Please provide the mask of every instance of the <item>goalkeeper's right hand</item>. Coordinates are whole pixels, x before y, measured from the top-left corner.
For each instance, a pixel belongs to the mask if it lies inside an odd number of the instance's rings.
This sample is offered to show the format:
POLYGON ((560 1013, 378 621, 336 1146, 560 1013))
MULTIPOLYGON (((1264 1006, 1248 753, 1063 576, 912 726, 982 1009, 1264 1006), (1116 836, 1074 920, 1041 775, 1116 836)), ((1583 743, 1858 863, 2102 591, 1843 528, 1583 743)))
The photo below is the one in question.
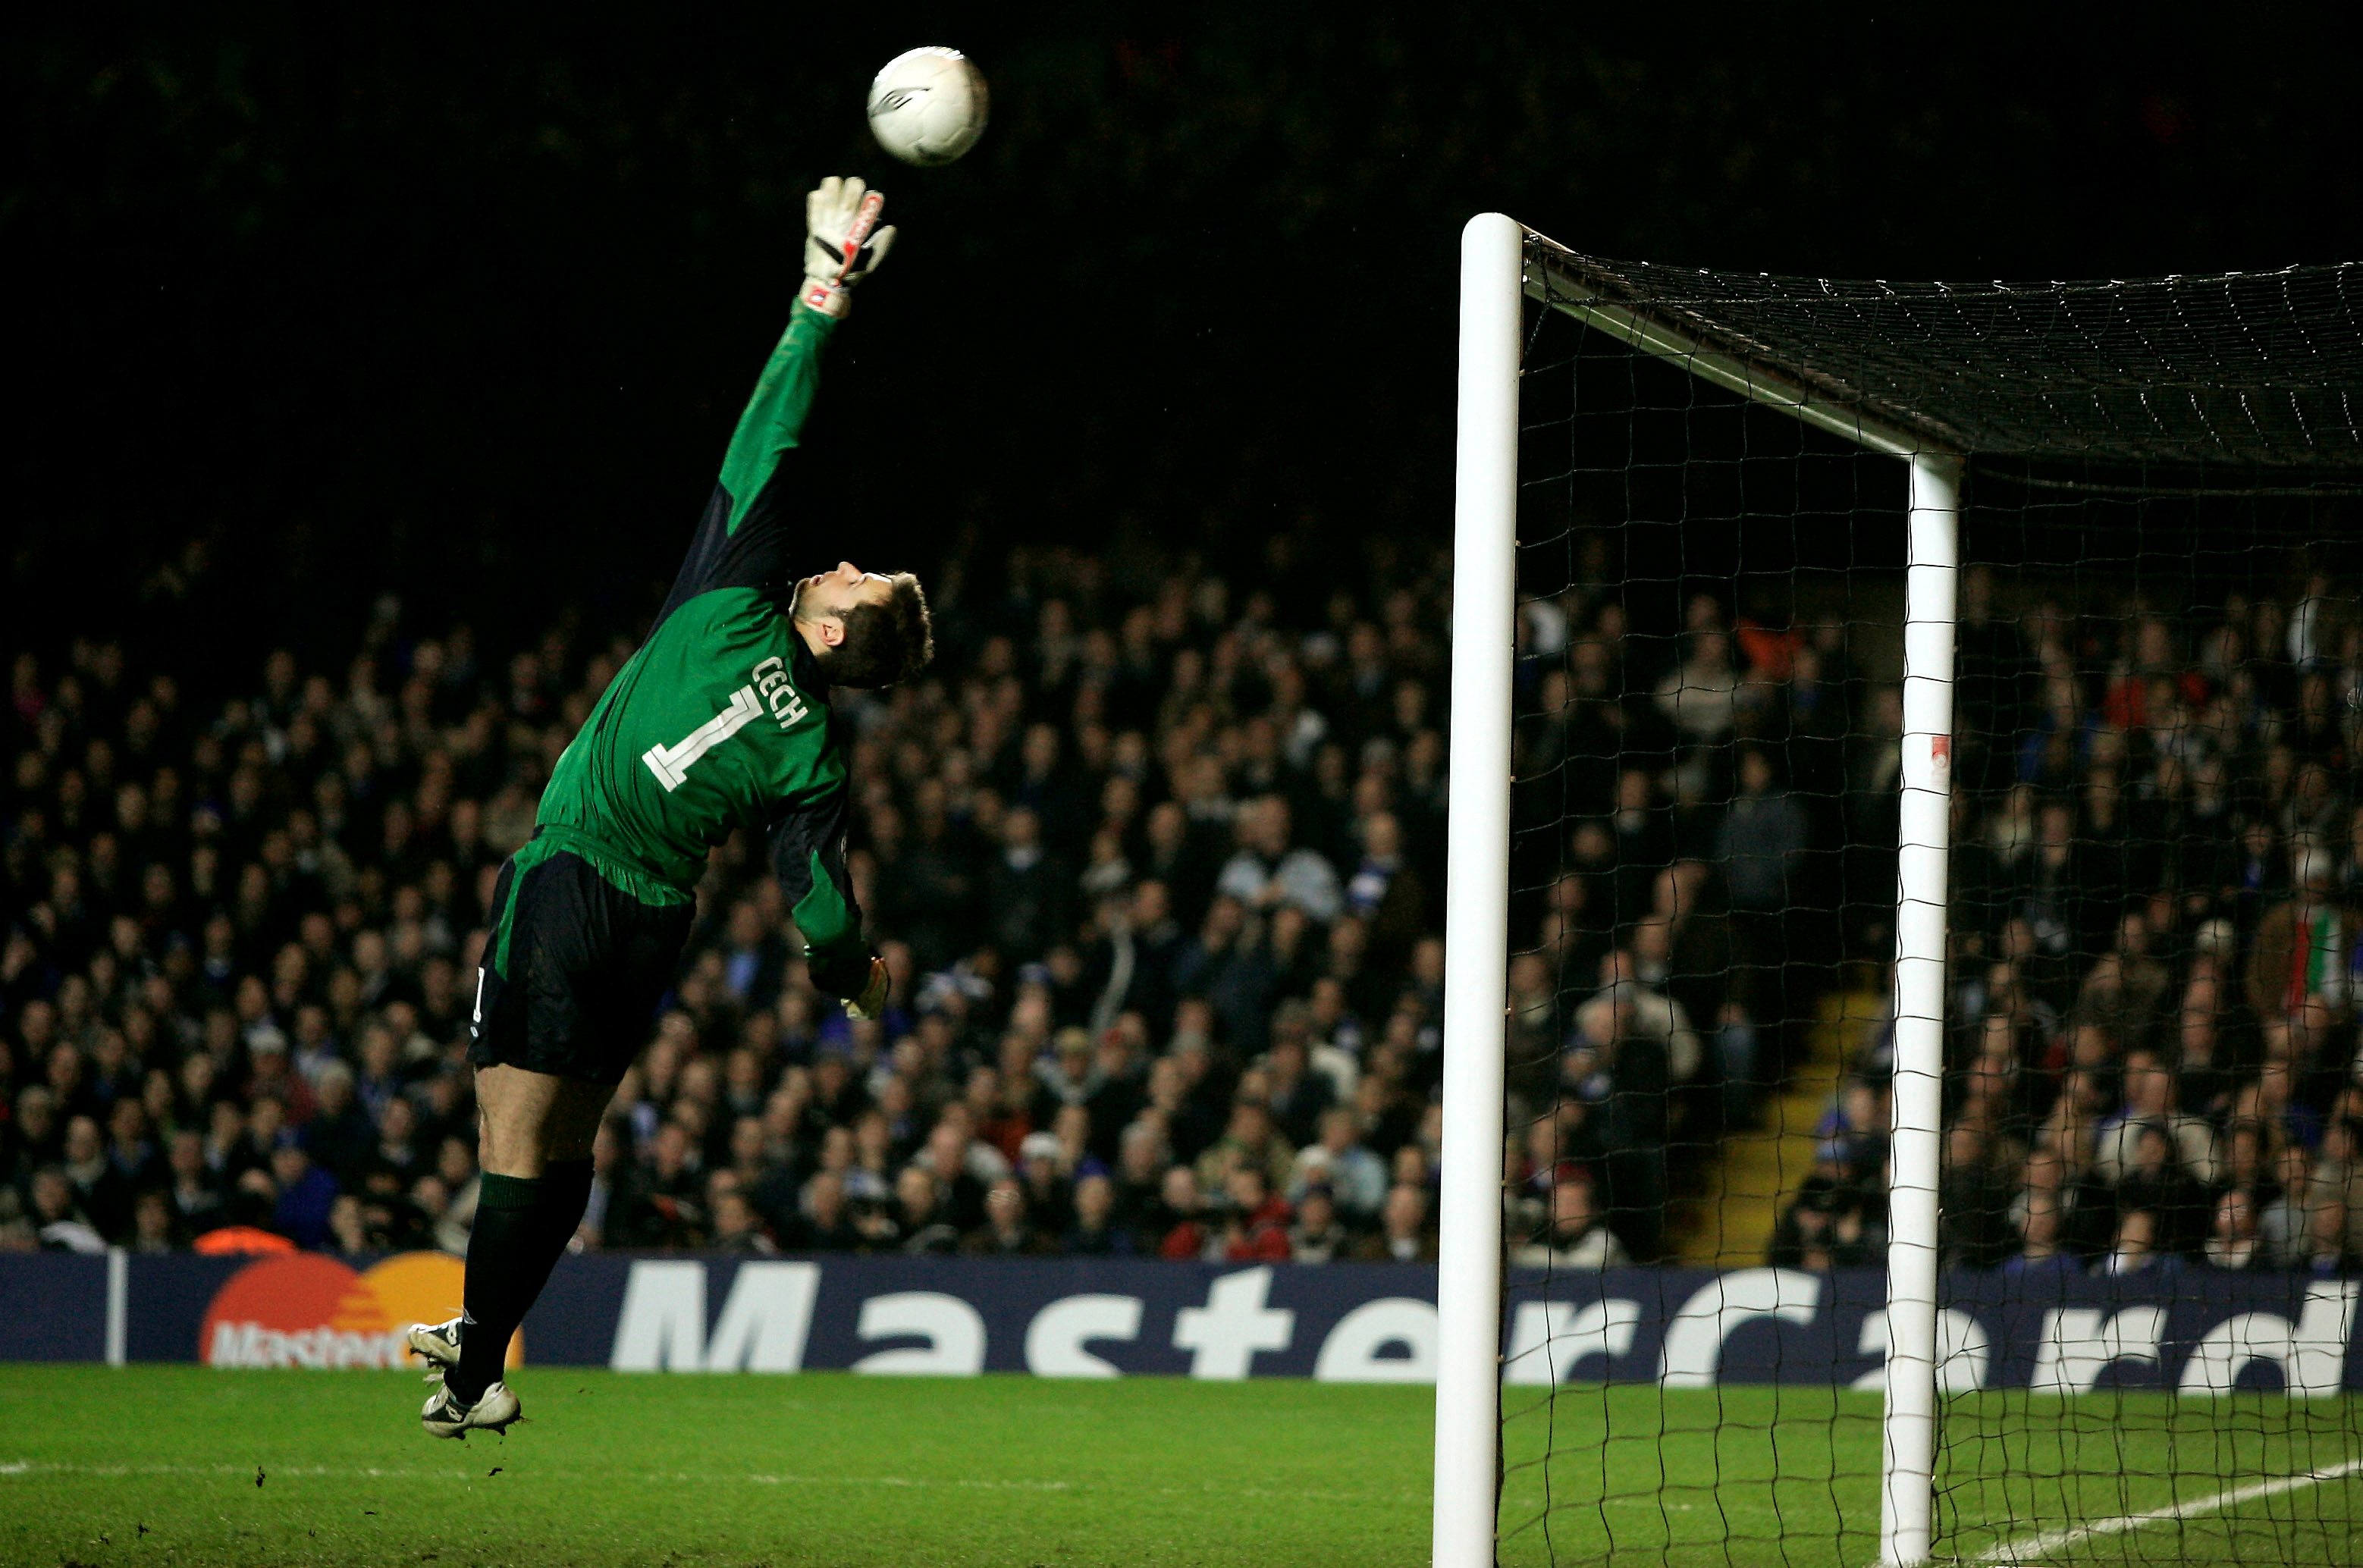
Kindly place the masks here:
POLYGON ((882 1015, 891 990, 891 976, 883 958, 872 956, 867 982, 860 994, 846 1000, 847 1012, 852 1017, 860 1020, 876 1019, 882 1015))
POLYGON ((839 319, 849 313, 850 287, 874 271, 891 248, 896 231, 893 226, 876 227, 883 193, 867 190, 860 178, 830 176, 808 194, 805 275, 799 297, 807 307, 839 319))

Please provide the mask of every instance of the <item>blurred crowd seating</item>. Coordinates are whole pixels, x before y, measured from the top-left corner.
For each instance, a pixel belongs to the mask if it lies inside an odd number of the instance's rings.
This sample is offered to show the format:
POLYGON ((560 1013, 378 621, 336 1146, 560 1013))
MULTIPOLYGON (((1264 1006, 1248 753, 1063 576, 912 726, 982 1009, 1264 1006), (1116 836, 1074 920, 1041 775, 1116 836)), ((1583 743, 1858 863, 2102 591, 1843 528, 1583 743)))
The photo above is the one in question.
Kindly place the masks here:
MULTIPOLYGON (((1265 571, 1219 574, 1185 557, 1124 577, 1071 550, 964 551, 935 573, 940 659, 905 689, 837 698, 856 797, 851 875, 896 991, 883 1019, 856 1021, 809 988, 778 890, 745 842, 713 852, 683 966, 602 1133, 583 1246, 1285 1260, 1433 1258, 1446 856, 1448 569, 1384 549, 1316 564, 1277 534, 1265 571)), ((245 672, 144 665, 104 639, 13 660, 0 960, 0 1248, 464 1249, 477 1188, 465 1031, 487 900, 503 856, 531 834, 541 782, 632 644, 569 613, 534 629, 414 625, 392 599, 343 646, 245 672)), ((1945 1224, 1948 1262, 1966 1267, 2348 1266, 2363 1239, 2354 1021, 2362 821, 2352 770, 2363 643, 2335 585, 2173 616, 2104 592, 2021 601, 1976 572, 1964 591, 1945 1224)), ((1892 933, 1900 703, 1834 619, 1695 593, 1666 624, 1638 624, 1597 535, 1575 582, 1521 613, 1505 1193, 1517 1262, 1584 1268, 1667 1255, 1666 1206, 1804 1047, 1804 1023, 1845 977, 1880 975, 1892 933)), ((1879 1262, 1884 1240, 1886 1032, 1863 1040, 1772 1253, 1802 1267, 1879 1262)))

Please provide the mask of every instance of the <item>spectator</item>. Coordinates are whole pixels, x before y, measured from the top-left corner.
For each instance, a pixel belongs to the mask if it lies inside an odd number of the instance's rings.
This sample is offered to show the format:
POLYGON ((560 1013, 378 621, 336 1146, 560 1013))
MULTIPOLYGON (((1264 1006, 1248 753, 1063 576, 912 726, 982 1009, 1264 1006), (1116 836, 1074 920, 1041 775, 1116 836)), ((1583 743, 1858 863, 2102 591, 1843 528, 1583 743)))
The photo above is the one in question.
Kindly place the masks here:
POLYGON ((1164 1226, 1156 1249, 1159 1255, 1175 1262, 1204 1257, 1216 1239, 1204 1220, 1204 1206, 1195 1174, 1188 1165, 1170 1166, 1165 1176, 1159 1221, 1164 1226))
POLYGON ((1429 1199, 1426 1189, 1400 1183, 1390 1191, 1383 1207, 1380 1234, 1366 1239, 1354 1249, 1354 1256, 1369 1261, 1432 1262, 1437 1257, 1437 1239, 1429 1220, 1429 1199))
POLYGON ((1689 657, 1664 677, 1656 689, 1654 699, 1685 740, 1701 744, 1719 743, 1732 733, 1737 719, 1740 679, 1731 662, 1729 640, 1721 630, 1704 629, 1692 635, 1689 657))
POLYGON ((716 1194, 711 1199, 714 1220, 711 1245, 719 1250, 758 1256, 776 1256, 781 1249, 765 1229, 757 1210, 745 1193, 733 1187, 716 1194))
MULTIPOLYGON (((1039 1255, 1057 1250, 1056 1239, 1039 1233, 1027 1219, 1024 1185, 1010 1176, 994 1180, 984 1198, 984 1221, 960 1239, 959 1250, 967 1255, 1008 1257, 1039 1255)), ((1087 1178, 1088 1183, 1096 1184, 1097 1201, 1104 1208, 1106 1177, 1097 1176, 1087 1178)), ((1081 1211, 1081 1191, 1077 1209, 1081 1211)))
POLYGON ((223 1209, 223 1197, 216 1174, 206 1162, 205 1140, 195 1129, 181 1129, 172 1135, 169 1155, 170 1187, 167 1199, 172 1210, 171 1231, 183 1237, 193 1237, 213 1229, 223 1209))
POLYGON ((1292 1215, 1286 1200, 1271 1189, 1264 1170, 1256 1165, 1242 1165, 1230 1171, 1224 1187, 1229 1210, 1219 1242, 1222 1259, 1230 1262, 1287 1262, 1291 1250, 1288 1230, 1292 1215))
POLYGON ((1332 1193, 1326 1187, 1313 1186, 1294 1197, 1295 1223, 1289 1229, 1290 1257, 1298 1264, 1326 1264, 1341 1256, 1348 1242, 1348 1233, 1339 1220, 1332 1193))
POLYGON ((1217 890, 1249 910, 1265 912, 1290 906, 1326 926, 1344 910, 1344 895, 1336 870, 1320 853, 1307 846, 1292 846, 1292 814, 1286 801, 1275 795, 1250 801, 1237 816, 1237 853, 1224 866, 1217 880, 1217 890))
POLYGON ((768 916, 760 900, 748 898, 732 906, 723 946, 723 983, 730 997, 751 1013, 773 1008, 782 988, 788 963, 788 948, 779 933, 776 921, 768 916))
POLYGON ((176 1251, 183 1242, 170 1199, 163 1191, 151 1187, 139 1191, 134 1201, 132 1230, 127 1251, 150 1254, 176 1251))
POLYGON ((904 1167, 896 1182, 893 1224, 897 1250, 907 1254, 949 1254, 958 1250, 960 1239, 937 1180, 926 1167, 915 1164, 904 1167))
POLYGON ((2202 1186, 2216 1183, 2220 1170, 2213 1131, 2204 1120, 2180 1111, 2176 1079, 2156 1051, 2135 1050, 2124 1055, 2124 1107, 2098 1126, 2094 1167, 2103 1181, 2121 1181, 2134 1164, 2140 1132, 2155 1128, 2164 1134, 2180 1168, 2202 1186))
POLYGON ((1618 948, 1602 961, 1599 989, 1575 1012, 1574 1049, 1602 1053, 1625 1039, 1646 1039, 1675 1081, 1687 1081, 1696 1075, 1703 1058, 1703 1047, 1682 1005, 1639 978, 1636 960, 1629 951, 1618 948))
POLYGON ((964 1108, 952 1108, 939 1120, 913 1162, 926 1168, 935 1178, 950 1223, 968 1231, 985 1221, 989 1188, 1010 1177, 1010 1166, 994 1149, 970 1135, 971 1122, 964 1108))
POLYGON ((2213 1227, 2204 1247, 2205 1262, 2224 1272, 2244 1272, 2256 1267, 2263 1261, 2258 1236, 2256 1209, 2253 1195, 2244 1188, 2227 1188, 2217 1199, 2213 1227))
POLYGON ((317 1108, 300 1132, 301 1142, 313 1161, 340 1182, 350 1182, 357 1176, 379 1131, 356 1099, 356 1074, 344 1061, 331 1058, 322 1066, 314 1078, 317 1108))
POLYGON ((849 1252, 857 1250, 864 1240, 849 1213, 843 1180, 838 1173, 825 1170, 815 1173, 804 1186, 799 1223, 793 1233, 789 1250, 816 1252, 849 1252))
POLYGON ((1337 1214, 1367 1222, 1376 1219, 1384 1201, 1389 1185, 1386 1167, 1360 1143, 1359 1118, 1349 1109, 1339 1107, 1322 1113, 1319 1141, 1305 1147, 1296 1155, 1287 1194, 1291 1203, 1301 1203, 1306 1193, 1317 1185, 1324 1190, 1337 1214))
MULTIPOLYGON (((605 1119, 594 1135, 592 1184, 583 1216, 570 1244, 570 1251, 588 1250, 600 1246, 606 1236, 617 1192, 624 1143, 617 1121, 612 1115, 605 1119)), ((405 1173, 389 1164, 379 1166, 370 1178, 373 1187, 382 1186, 390 1193, 400 1189, 405 1173)))
POLYGON ((2261 1019, 2297 1017, 2311 1004, 2335 1015, 2350 1003, 2347 959, 2356 953, 2358 923, 2353 911, 2338 908, 2329 897, 2334 877, 2333 860, 2326 851, 2306 847, 2294 856, 2291 896, 2267 908, 2258 923, 2247 981, 2249 1002, 2261 1019))
MULTIPOLYGON (((64 1127, 58 1115, 56 1092, 46 1084, 28 1084, 17 1094, 12 1157, 19 1170, 28 1173, 55 1162, 62 1156, 64 1127)), ((28 1008, 23 1023, 28 1032, 37 1034, 41 1025, 41 1012, 28 1008)))
POLYGON ((1136 1248, 1130 1230, 1117 1222, 1115 1186, 1108 1176, 1096 1173, 1086 1176, 1074 1186, 1074 1222, 1058 1246, 1059 1252, 1071 1256, 1129 1256, 1136 1248))
POLYGON ((1977 1125, 1965 1120, 1947 1130, 1940 1190, 1940 1250, 1945 1266, 1981 1270, 2000 1264, 2009 1254, 2014 1242, 2009 1233, 2008 1207, 2011 1195, 1989 1136, 1977 1125))
POLYGON ((2350 1257, 2363 1257, 2363 1121, 2351 1114, 2335 1117, 2325 1128, 2312 1174, 2313 1183, 2340 1201, 2349 1227, 2345 1250, 2350 1257))
POLYGON ((1029 1211, 1038 1217, 1055 1217, 1043 1222, 1062 1222, 1071 1206, 1070 1174, 1072 1168, 1062 1143, 1056 1134, 1046 1132, 1027 1135, 1021 1147, 1021 1173, 1029 1211))
POLYGON ((2153 1272, 2166 1273, 2177 1259, 2158 1248, 2158 1216, 2152 1210, 2130 1207, 2121 1213, 2113 1243, 2092 1271, 2097 1275, 2122 1277, 2153 1272))
POLYGON ((1374 811, 1360 824, 1361 851, 1359 860, 1343 889, 1343 909, 1365 922, 1371 951, 1381 964, 1397 963, 1426 931, 1429 916, 1427 891, 1405 851, 1400 821, 1392 811, 1374 811))
POLYGON ((2309 1203, 2307 1212, 2310 1246, 2305 1259, 2306 1269, 2317 1277, 2332 1277, 2349 1272, 2355 1261, 2347 1244, 2348 1212, 2343 1198, 2336 1190, 2317 1188, 2309 1203))
POLYGON ((30 1184, 29 1217, 43 1250, 91 1253, 106 1252, 106 1241, 78 1205, 75 1188, 65 1170, 50 1165, 34 1173, 30 1184))
POLYGON ((1325 1074, 1313 1072, 1305 1042, 1306 1012, 1301 1006, 1293 1010, 1284 1007, 1275 1014, 1274 1026, 1280 1036, 1258 1064, 1260 1096, 1281 1138, 1290 1145, 1312 1143, 1336 1097, 1332 1080, 1325 1074))
POLYGON ((2060 1244, 2060 1211, 2057 1199, 2047 1193, 2031 1197, 2025 1215, 2022 1250, 2002 1264, 2006 1274, 2055 1274, 2072 1271, 2076 1261, 2060 1244))
POLYGON ((1203 1154, 1195 1165, 1200 1189, 1227 1190, 1229 1176, 1239 1167, 1255 1168, 1262 1174, 1268 1189, 1284 1192, 1294 1160, 1292 1151, 1278 1134, 1268 1109, 1258 1099, 1241 1099, 1234 1106, 1225 1135, 1203 1154))
POLYGON ((272 1227, 304 1249, 319 1248, 330 1239, 330 1214, 338 1192, 336 1179, 316 1165, 295 1134, 291 1132, 283 1133, 271 1159, 270 1176, 276 1191, 272 1227))
POLYGON ((161 1178, 163 1162, 149 1135, 149 1111, 145 1101, 126 1096, 116 1100, 108 1113, 106 1159, 116 1178, 134 1193, 154 1187, 161 1178))
POLYGON ((1590 1145, 1599 1156, 1611 1223, 1636 1258, 1656 1258, 1668 1188, 1666 1163, 1674 1063, 1697 1066, 1701 1048, 1678 1004, 1632 979, 1631 958, 1620 951, 1603 962, 1603 988, 1577 1013, 1577 1029, 1560 1065, 1565 1093, 1582 1107, 1581 1124, 1590 1145))
POLYGON ((1161 1112, 1152 1111, 1129 1124, 1121 1136, 1118 1165, 1111 1181, 1110 1192, 1115 1221, 1122 1226, 1135 1222, 1158 1202, 1165 1171, 1174 1163, 1170 1141, 1166 1129, 1170 1124, 1161 1112))
POLYGON ((327 1248, 349 1258, 361 1258, 373 1251, 368 1229, 364 1206, 357 1195, 343 1192, 336 1197, 329 1209, 327 1226, 330 1239, 327 1248))
POLYGON ((611 1227, 611 1242, 627 1246, 679 1248, 695 1245, 707 1234, 702 1160, 686 1128, 677 1121, 668 1121, 650 1138, 646 1160, 625 1178, 611 1227))
POLYGON ((1069 877, 1064 864, 1052 857, 1042 844, 1039 821, 1032 810, 1020 805, 1007 812, 1002 823, 1002 852, 986 878, 987 903, 993 912, 993 933, 1004 954, 1021 959, 1038 957, 1069 925, 1069 877))
POLYGON ((2115 1185, 2117 1205, 2121 1213, 2138 1209, 2149 1217, 2149 1229, 2143 1239, 2153 1253, 2180 1255, 2197 1248, 2206 1232, 2210 1205, 2205 1189, 2180 1162, 2165 1128, 2154 1122, 2138 1123, 2134 1156, 2115 1185))
POLYGON ((1592 1184, 1577 1177, 1556 1182, 1550 1191, 1548 1225, 1543 1232, 1514 1251, 1513 1260, 1518 1266, 1566 1270, 1596 1270, 1627 1265, 1632 1261, 1614 1233, 1601 1223, 1592 1184))
POLYGON ((97 1122, 88 1115, 76 1115, 67 1124, 61 1170, 72 1187, 74 1205, 91 1227, 103 1236, 120 1233, 128 1223, 131 1207, 131 1189, 107 1157, 97 1122))
POLYGON ((1792 907, 1798 889, 1796 882, 1812 839, 1804 812, 1791 793, 1777 787, 1771 760, 1761 748, 1750 745, 1740 750, 1739 788, 1717 830, 1716 858, 1721 866, 1734 910, 1774 916, 1792 907))

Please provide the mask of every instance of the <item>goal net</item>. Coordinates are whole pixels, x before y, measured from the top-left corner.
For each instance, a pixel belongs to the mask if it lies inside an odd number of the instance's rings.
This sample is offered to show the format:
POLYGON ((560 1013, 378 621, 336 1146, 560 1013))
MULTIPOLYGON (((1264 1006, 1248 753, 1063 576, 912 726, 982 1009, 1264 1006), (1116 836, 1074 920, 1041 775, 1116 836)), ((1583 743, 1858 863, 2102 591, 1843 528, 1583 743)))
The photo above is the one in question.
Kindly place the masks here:
POLYGON ((2363 1242, 2363 1111, 2355 1019, 2363 993, 2363 809, 2354 764, 2363 708, 2361 275, 2346 266, 2158 282, 1957 286, 1792 280, 1596 261, 1493 217, 1470 225, 1464 299, 1437 1562, 2346 1563, 2363 1529, 2363 1357, 2352 1357, 2363 1242))

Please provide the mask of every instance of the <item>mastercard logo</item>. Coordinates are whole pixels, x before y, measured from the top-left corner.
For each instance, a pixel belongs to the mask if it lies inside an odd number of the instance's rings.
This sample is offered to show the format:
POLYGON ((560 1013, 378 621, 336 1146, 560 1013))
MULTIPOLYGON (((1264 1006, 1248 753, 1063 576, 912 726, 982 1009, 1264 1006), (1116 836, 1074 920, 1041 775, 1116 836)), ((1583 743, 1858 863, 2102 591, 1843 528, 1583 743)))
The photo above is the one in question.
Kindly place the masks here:
MULTIPOLYGON (((212 1366, 259 1368, 421 1368, 426 1364, 406 1348, 406 1331, 416 1323, 443 1321, 458 1313, 462 1297, 464 1264, 442 1252, 411 1252, 388 1257, 363 1272, 320 1254, 296 1253, 267 1257, 246 1265, 226 1282, 210 1303, 200 1331, 199 1359, 212 1366)), ((515 1367, 522 1363, 522 1331, 509 1345, 505 1364, 515 1367)))

